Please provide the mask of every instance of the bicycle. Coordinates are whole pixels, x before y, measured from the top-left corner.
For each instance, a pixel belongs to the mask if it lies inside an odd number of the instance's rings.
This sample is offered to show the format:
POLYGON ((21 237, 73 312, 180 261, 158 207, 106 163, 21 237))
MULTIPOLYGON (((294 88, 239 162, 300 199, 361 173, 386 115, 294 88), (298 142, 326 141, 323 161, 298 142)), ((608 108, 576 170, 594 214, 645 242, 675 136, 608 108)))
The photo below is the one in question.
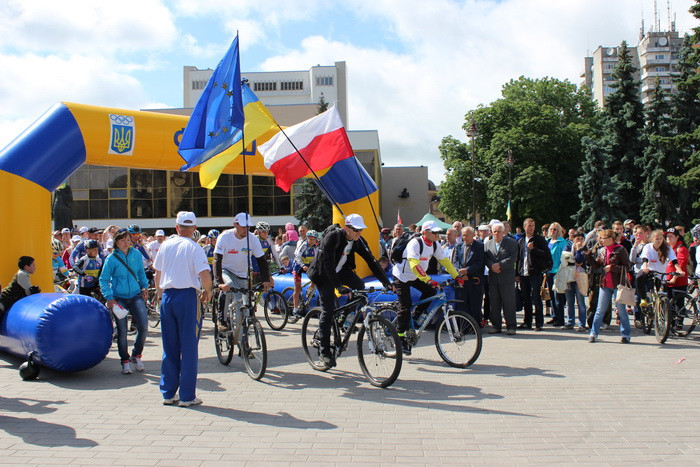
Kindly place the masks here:
POLYGON ((221 292, 224 296, 218 298, 226 300, 227 305, 224 310, 224 320, 230 324, 224 330, 218 321, 217 313, 213 312, 215 346, 218 359, 223 365, 228 365, 233 358, 234 342, 239 348, 239 356, 243 358, 247 373, 253 380, 259 380, 264 376, 267 364, 267 349, 265 337, 261 324, 255 316, 255 300, 251 300, 251 305, 242 305, 239 312, 235 312, 235 305, 232 295, 237 292, 254 294, 262 290, 262 284, 258 284, 252 290, 231 288, 230 292, 221 292))
MULTIPOLYGON (((316 297, 316 303, 318 303, 317 287, 313 282, 309 281, 302 285, 302 290, 299 297, 299 306, 298 308, 299 312, 298 316, 292 313, 288 315, 288 321, 290 324, 294 324, 304 317, 306 313, 311 307, 312 302, 316 297), (307 290, 303 290, 305 286, 307 290)), ((293 310, 293 301, 294 287, 288 287, 282 290, 282 295, 286 300, 288 310, 293 310)))
MULTIPOLYGON (((649 315, 653 312, 653 327, 657 341, 662 344, 667 340, 671 330, 671 319, 675 319, 677 312, 676 307, 669 298, 665 287, 669 281, 663 278, 668 275, 677 276, 681 275, 677 273, 661 273, 656 271, 650 270, 649 275, 653 281, 653 285, 647 294, 647 305, 641 307, 645 321, 645 326, 649 319, 649 315)), ((674 330, 674 334, 683 337, 690 333, 678 334, 678 330, 674 330)), ((698 312, 695 312, 696 317, 698 312)))
POLYGON ((402 364, 401 344, 395 327, 389 320, 377 314, 368 297, 375 290, 353 290, 347 303, 340 307, 336 308, 331 327, 331 350, 333 354, 333 363, 327 364, 321 360, 320 348, 319 323, 322 309, 316 306, 307 312, 302 325, 302 344, 307 360, 313 369, 320 371, 328 371, 347 348, 352 334, 357 333, 357 348, 360 367, 365 376, 373 386, 385 388, 393 384, 398 377, 402 364))
POLYGON ((150 327, 155 328, 159 326, 161 320, 160 313, 160 300, 157 295, 156 287, 148 287, 148 296, 145 302, 146 304, 148 318, 150 327))
MULTIPOLYGON (((454 304, 460 300, 448 300, 444 290, 432 296, 414 303, 411 309, 410 329, 405 333, 405 338, 412 347, 416 345, 429 324, 438 313, 442 313, 442 318, 437 325, 434 336, 435 344, 438 354, 448 365, 459 368, 466 368, 474 363, 480 355, 482 344, 481 328, 474 318, 462 311, 454 310, 454 304), (418 306, 427 303, 432 304, 414 319, 413 315, 418 306)), ((380 306, 377 313, 395 322, 398 317, 396 304, 380 306)), ((455 281, 446 281, 442 286, 454 286, 455 281)))

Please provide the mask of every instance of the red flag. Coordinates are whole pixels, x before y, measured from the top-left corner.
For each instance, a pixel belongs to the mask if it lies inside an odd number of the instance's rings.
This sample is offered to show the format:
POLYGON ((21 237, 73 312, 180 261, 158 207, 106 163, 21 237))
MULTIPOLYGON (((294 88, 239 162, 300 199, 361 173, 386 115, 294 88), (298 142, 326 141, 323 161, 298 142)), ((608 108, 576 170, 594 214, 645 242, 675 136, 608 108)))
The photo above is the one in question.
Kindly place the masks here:
POLYGON ((403 222, 400 215, 400 209, 397 209, 397 223, 403 225, 403 222))

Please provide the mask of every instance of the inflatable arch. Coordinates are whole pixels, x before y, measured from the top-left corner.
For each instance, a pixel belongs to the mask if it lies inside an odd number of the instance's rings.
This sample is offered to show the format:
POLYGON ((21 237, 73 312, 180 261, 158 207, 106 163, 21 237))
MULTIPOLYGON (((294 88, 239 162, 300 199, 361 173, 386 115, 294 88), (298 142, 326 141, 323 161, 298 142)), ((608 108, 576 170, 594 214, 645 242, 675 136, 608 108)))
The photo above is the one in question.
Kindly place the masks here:
MULTIPOLYGON (((53 284, 49 235, 51 231, 51 193, 83 164, 166 170, 178 170, 184 163, 176 149, 189 117, 162 113, 119 109, 64 102, 56 104, 0 152, 0 194, 3 223, 14 231, 11 241, 4 241, 0 255, 0 284, 7 285, 16 271, 18 258, 24 254, 36 258, 38 267, 32 282, 46 292, 53 291, 53 284)), ((378 189, 367 197, 360 188, 374 184, 366 173, 352 157, 330 169, 321 178, 345 214, 353 212, 363 215, 368 226, 364 237, 375 240, 369 242, 376 256, 378 252, 378 227, 371 221, 374 217, 372 206, 378 210, 378 189)), ((35 341, 42 336, 27 336, 8 339, 5 323, 11 314, 20 313, 35 324, 58 313, 46 311, 52 306, 53 300, 26 297, 11 308, 0 327, 0 349, 24 356, 31 345, 7 345, 7 342, 35 341)), ((246 152, 246 171, 253 175, 270 175, 260 155, 251 150, 257 141, 246 152)), ((243 156, 237 158, 224 169, 225 174, 243 174, 243 156)), ((334 207, 334 222, 343 223, 343 215, 334 207)), ((37 326, 24 326, 25 334, 37 333, 37 326)), ((51 361, 45 354, 38 357, 40 362, 51 361)), ((72 306, 85 306, 76 300, 72 306)), ((65 318, 67 314, 59 307, 60 314, 65 318)), ((370 274, 367 267, 360 275, 370 274)))

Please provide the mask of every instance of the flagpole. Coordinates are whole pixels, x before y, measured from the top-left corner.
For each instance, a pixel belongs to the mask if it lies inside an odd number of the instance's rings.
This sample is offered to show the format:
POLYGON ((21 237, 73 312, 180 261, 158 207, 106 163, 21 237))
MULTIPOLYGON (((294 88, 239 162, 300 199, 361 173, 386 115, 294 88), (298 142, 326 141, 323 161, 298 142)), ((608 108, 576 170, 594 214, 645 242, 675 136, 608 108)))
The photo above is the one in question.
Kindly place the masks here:
MULTIPOLYGON (((247 270, 247 278, 246 276, 247 285, 248 305, 252 304, 251 277, 250 269, 251 267, 251 261, 250 257, 251 253, 250 245, 249 230, 250 226, 246 226, 247 270)), ((248 220, 250 217, 249 211, 250 205, 250 200, 248 200, 248 180, 246 160, 246 155, 242 153, 243 160, 243 164, 244 186, 247 200, 245 212, 246 218, 246 224, 248 224, 248 220)), ((246 149, 244 133, 243 131, 242 138, 242 143, 243 153, 245 153, 245 147, 246 149)))
POLYGON ((362 175, 361 164, 357 158, 353 153, 353 157, 356 162, 356 168, 357 166, 359 176, 362 182, 363 187, 366 194, 367 199, 371 208, 373 216, 375 220, 377 226, 381 231, 381 227, 378 221, 378 219, 372 202, 363 176, 362 175))
POLYGON ((332 203, 339 211, 342 216, 345 217, 345 215, 343 211, 338 204, 333 198, 328 190, 318 176, 290 138, 288 136, 282 127, 278 123, 277 125, 280 131, 287 139, 296 152, 307 167, 310 171, 319 185, 319 186, 324 193, 332 203))

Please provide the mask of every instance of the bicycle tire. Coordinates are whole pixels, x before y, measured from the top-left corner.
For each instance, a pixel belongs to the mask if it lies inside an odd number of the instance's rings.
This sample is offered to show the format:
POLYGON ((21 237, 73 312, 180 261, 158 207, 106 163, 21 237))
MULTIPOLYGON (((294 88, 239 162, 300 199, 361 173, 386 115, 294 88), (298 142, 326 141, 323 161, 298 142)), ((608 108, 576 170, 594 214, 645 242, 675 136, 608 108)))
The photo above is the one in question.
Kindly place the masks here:
POLYGON ((281 293, 271 290, 265 295, 264 302, 264 312, 265 320, 272 330, 282 330, 287 324, 289 317, 289 312, 288 307, 283 295, 281 293))
POLYGON ((247 373, 254 380, 260 380, 265 374, 267 363, 267 349, 265 335, 262 326, 256 318, 252 323, 244 325, 241 331, 240 342, 239 346, 247 373))
POLYGON ((218 320, 214 319, 214 340, 217 357, 220 362, 224 365, 228 365, 231 361, 233 357, 234 346, 233 341, 233 333, 229 330, 222 334, 220 331, 218 320))
POLYGON ((287 287, 283 289, 281 293, 285 299, 286 303, 287 303, 288 307, 292 308, 293 306, 293 298, 294 288, 292 287, 287 287))
POLYGON ((475 362, 480 355, 482 347, 482 339, 480 326, 473 317, 461 311, 452 311, 445 315, 436 328, 435 333, 435 345, 440 356, 448 365, 459 368, 466 368, 475 362), (450 339, 447 323, 449 319, 454 334, 454 338, 450 339), (447 350, 448 345, 455 348, 454 352, 464 356, 453 356, 451 351, 447 350))
MULTIPOLYGON (((314 370, 326 372, 332 366, 324 364, 320 360, 319 322, 322 309, 319 307, 315 307, 307 312, 302 325, 301 333, 302 345, 307 361, 314 370)), ((333 341, 334 332, 331 332, 331 344, 333 341)))
POLYGON ((389 320, 381 316, 373 315, 368 319, 368 327, 360 326, 357 338, 358 359, 362 371, 373 386, 385 388, 394 383, 400 374, 402 363, 401 343, 396 329, 389 320))
POLYGON ((692 318, 687 316, 678 318, 682 329, 676 329, 675 334, 680 337, 688 337, 695 328, 696 327, 695 316, 697 316, 697 308, 695 303, 691 298, 686 297, 684 304, 684 309, 688 310, 689 309, 692 314, 692 318))
POLYGON ((398 315, 398 311, 395 305, 382 305, 375 308, 374 315, 385 317, 384 318, 386 319, 395 326, 398 315))
POLYGON ((656 302, 654 306, 654 330, 657 341, 662 344, 666 341, 669 335, 669 306, 667 298, 663 297, 656 302))

